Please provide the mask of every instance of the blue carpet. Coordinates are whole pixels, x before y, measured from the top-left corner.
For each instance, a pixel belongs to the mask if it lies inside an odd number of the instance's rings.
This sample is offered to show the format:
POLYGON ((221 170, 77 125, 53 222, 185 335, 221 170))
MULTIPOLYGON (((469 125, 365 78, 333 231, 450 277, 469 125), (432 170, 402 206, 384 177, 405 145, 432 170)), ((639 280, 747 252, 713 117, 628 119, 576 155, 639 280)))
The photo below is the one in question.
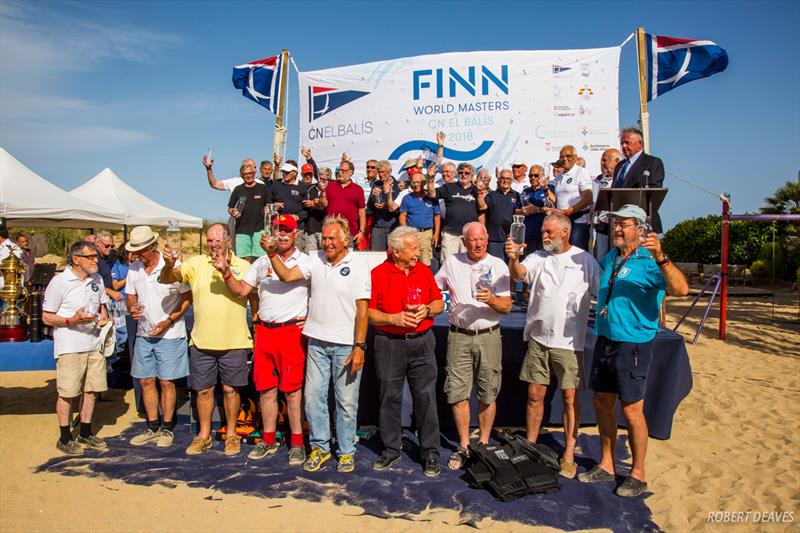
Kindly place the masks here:
MULTIPOLYGON (((222 442, 215 442, 212 450, 200 456, 188 457, 183 451, 190 441, 190 435, 179 425, 174 446, 168 449, 130 446, 128 440, 143 429, 143 424, 138 424, 118 437, 107 439, 110 449, 106 453, 90 452, 81 457, 57 457, 43 464, 36 470, 72 475, 100 476, 146 486, 156 484, 173 487, 180 483, 230 493, 241 493, 272 498, 286 496, 312 501, 330 499, 337 503, 363 507, 365 514, 381 517, 410 517, 429 508, 454 509, 460 513, 460 523, 476 526, 485 517, 505 521, 512 520, 527 524, 553 527, 565 530, 608 528, 614 531, 659 531, 643 498, 625 499, 613 495, 613 483, 590 485, 561 478, 562 491, 552 494, 527 496, 513 502, 499 502, 487 491, 471 488, 466 482, 464 473, 447 470, 445 463, 453 444, 442 441, 442 475, 437 479, 426 478, 418 461, 418 448, 410 435, 403 440, 408 450, 399 464, 389 471, 375 472, 371 467, 380 445, 378 437, 358 444, 355 474, 338 474, 333 458, 317 473, 307 473, 286 463, 286 447, 276 456, 255 463, 245 458, 252 446, 243 445, 240 457, 227 457, 222 452, 222 442)), ((591 468, 594 461, 580 457, 598 458, 600 444, 597 436, 580 435, 578 443, 580 448, 579 471, 591 468)), ((541 441, 557 450, 562 450, 561 432, 542 435, 541 441)), ((627 452, 620 437, 617 457, 627 452)), ((617 472, 625 473, 627 469, 620 464, 617 472)))

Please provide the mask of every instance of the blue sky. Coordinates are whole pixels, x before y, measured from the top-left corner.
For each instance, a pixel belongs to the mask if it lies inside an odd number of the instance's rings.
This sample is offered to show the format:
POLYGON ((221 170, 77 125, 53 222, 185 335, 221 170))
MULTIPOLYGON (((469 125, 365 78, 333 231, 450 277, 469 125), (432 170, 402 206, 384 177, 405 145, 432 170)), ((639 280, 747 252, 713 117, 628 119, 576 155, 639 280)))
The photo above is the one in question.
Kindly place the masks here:
MULTIPOLYGON (((800 155, 800 2, 404 2, 50 2, 44 3, 0 1, 0 145, 33 170, 64 189, 73 189, 107 166, 140 191, 165 205, 214 220, 223 217, 227 195, 208 189, 200 159, 210 145, 214 147, 217 176, 235 175, 242 157, 269 158, 275 116, 242 97, 230 84, 231 66, 290 49, 300 70, 312 70, 413 55, 454 51, 564 49, 614 46, 640 25, 653 34, 712 40, 727 50, 731 62, 724 73, 677 88, 651 104, 651 152, 664 160, 666 169, 715 191, 732 193, 734 212, 754 211, 781 183, 798 178, 800 155)), ((667 228, 686 218, 720 212, 720 201, 667 175, 666 184, 671 189, 662 212, 667 228)), ((620 77, 620 125, 634 124, 639 113, 635 47, 630 43, 622 51, 620 77)), ((290 84, 288 154, 298 153, 296 77, 290 84)))

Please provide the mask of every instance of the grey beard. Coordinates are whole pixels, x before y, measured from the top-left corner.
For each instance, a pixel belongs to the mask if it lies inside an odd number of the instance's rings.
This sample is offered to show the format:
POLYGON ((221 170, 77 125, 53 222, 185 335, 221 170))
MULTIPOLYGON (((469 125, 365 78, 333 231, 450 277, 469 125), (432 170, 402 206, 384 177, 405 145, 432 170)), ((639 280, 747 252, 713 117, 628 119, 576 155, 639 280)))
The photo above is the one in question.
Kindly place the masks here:
POLYGON ((543 243, 543 249, 548 252, 561 252, 563 248, 563 242, 559 240, 554 240, 547 244, 543 243))

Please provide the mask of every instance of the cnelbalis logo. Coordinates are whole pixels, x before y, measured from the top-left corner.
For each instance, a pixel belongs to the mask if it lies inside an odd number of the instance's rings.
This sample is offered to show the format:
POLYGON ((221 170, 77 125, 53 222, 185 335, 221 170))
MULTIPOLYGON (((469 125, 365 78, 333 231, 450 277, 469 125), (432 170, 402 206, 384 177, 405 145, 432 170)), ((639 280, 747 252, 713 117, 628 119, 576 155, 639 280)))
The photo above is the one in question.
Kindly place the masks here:
POLYGON ((485 65, 464 67, 459 70, 453 67, 443 68, 414 70, 412 74, 413 84, 413 100, 418 100, 422 97, 434 97, 438 99, 469 95, 470 96, 486 96, 490 94, 490 87, 494 87, 505 94, 509 94, 508 65, 502 65, 491 68, 485 65))

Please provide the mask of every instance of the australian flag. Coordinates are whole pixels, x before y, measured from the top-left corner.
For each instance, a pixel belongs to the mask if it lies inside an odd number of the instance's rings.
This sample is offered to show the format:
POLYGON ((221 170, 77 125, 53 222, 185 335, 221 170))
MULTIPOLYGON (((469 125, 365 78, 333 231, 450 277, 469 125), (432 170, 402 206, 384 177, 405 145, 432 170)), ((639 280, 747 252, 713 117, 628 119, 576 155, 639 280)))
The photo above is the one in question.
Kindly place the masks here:
POLYGON ((671 37, 646 34, 645 38, 648 76, 647 100, 652 101, 672 89, 686 83, 724 71, 728 64, 728 57, 726 51, 711 41, 675 38, 671 37))
POLYGON ((233 67, 232 80, 234 87, 242 91, 243 96, 277 114, 280 107, 279 99, 281 71, 281 55, 270 57, 233 67))

